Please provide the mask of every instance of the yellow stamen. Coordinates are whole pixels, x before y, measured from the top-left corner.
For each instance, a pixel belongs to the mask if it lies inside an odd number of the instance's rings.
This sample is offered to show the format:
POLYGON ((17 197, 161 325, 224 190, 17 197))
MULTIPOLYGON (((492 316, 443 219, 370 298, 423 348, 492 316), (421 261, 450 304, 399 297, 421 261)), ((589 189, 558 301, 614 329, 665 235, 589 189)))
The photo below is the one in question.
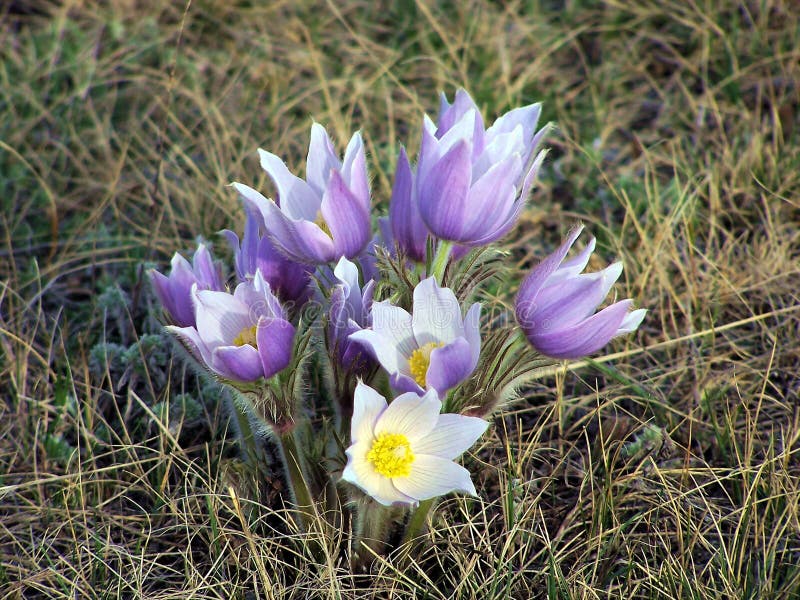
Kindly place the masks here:
POLYGON ((411 465, 415 458, 406 435, 385 433, 377 437, 367 455, 367 460, 372 463, 378 473, 387 477, 407 477, 411 471, 411 465))
POLYGON ((254 325, 253 326, 242 329, 234 339, 233 344, 238 347, 248 344, 256 348, 258 347, 256 334, 258 326, 254 325))
POLYGON ((413 351, 409 360, 409 367, 411 374, 414 379, 421 387, 425 388, 427 372, 430 364, 430 356, 433 349, 445 346, 444 342, 431 342, 413 351))
POLYGON ((324 218, 320 209, 317 213, 316 218, 314 222, 325 234, 332 238, 333 237, 329 227, 324 218))

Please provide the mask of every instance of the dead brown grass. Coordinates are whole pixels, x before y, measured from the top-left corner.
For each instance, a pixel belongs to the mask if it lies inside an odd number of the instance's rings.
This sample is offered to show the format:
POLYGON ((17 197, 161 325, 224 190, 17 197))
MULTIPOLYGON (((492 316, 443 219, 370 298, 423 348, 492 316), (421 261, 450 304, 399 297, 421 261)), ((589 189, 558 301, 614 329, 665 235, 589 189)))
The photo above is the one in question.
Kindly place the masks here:
POLYGON ((18 2, 0 9, 0 187, 2 191, 0 287, 0 598, 261 598, 796 598, 800 596, 799 321, 800 232, 800 14, 790 1, 440 2, 248 2, 143 0, 135 2, 41 2, 38 14, 19 14, 18 2), (435 111, 436 93, 466 86, 490 116, 539 98, 558 127, 541 183, 510 245, 521 270, 553 247, 572 221, 581 219, 597 234, 604 260, 619 256, 625 264, 623 292, 651 311, 638 337, 615 344, 612 355, 552 373, 497 419, 491 433, 468 460, 482 494, 480 499, 449 498, 434 518, 418 559, 377 558, 369 575, 352 574, 336 552, 347 548, 345 539, 327 540, 330 556, 316 560, 280 505, 280 481, 248 482, 225 440, 222 400, 204 387, 158 339, 152 299, 138 268, 143 261, 164 262, 174 250, 238 222, 239 206, 227 183, 239 179, 262 185, 254 149, 268 146, 302 169, 311 118, 324 123, 341 143, 357 128, 366 136, 376 200, 387 200, 399 139, 416 148, 421 111, 435 111))

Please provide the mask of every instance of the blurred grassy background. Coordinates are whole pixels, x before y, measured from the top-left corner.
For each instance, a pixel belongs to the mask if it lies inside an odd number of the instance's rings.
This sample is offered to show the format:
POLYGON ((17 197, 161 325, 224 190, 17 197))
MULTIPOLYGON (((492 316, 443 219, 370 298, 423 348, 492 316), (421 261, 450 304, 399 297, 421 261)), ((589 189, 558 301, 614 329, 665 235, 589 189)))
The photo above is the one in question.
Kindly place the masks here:
MULTIPOLYGON (((793 0, 628 0, 320 2, 109 0, 105 2, 32 0, 0 3, 0 394, 0 598, 108 598, 353 598, 798 598, 800 587, 800 320, 800 11, 793 0), (240 206, 228 183, 235 180, 266 187, 254 150, 266 147, 302 170, 311 120, 322 122, 341 145, 360 128, 368 147, 374 198, 385 211, 399 140, 416 149, 422 112, 436 113, 438 92, 469 89, 488 121, 512 107, 542 100, 545 119, 557 124, 539 186, 509 246, 521 270, 554 248, 571 223, 582 219, 598 238, 601 263, 620 257, 626 266, 619 292, 651 311, 637 336, 614 343, 611 356, 541 381, 515 408, 499 416, 485 442, 467 458, 482 499, 449 498, 434 521, 420 562, 377 561, 369 574, 353 574, 334 556, 320 565, 282 519, 279 480, 260 485, 259 510, 243 495, 234 451, 225 439, 220 395, 187 372, 160 330, 157 307, 142 275, 142 264, 165 265, 173 252, 241 221, 240 206)), ((500 302, 515 290, 499 290, 500 302)))

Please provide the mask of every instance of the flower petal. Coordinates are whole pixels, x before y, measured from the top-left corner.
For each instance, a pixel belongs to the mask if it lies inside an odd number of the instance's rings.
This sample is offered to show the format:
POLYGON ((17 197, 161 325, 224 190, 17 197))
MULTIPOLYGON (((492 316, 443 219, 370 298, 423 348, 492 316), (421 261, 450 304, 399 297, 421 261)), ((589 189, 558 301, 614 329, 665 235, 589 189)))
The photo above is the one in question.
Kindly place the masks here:
POLYGON ((450 460, 455 459, 472 446, 481 437, 488 427, 489 423, 483 419, 448 413, 439 415, 436 425, 430 433, 416 442, 411 450, 415 453, 431 455, 450 460))
POLYGON ((391 480, 399 491, 419 501, 443 495, 453 491, 460 491, 476 496, 476 491, 468 471, 450 460, 431 455, 421 454, 415 456, 415 460, 411 465, 411 473, 406 477, 396 477, 391 480))
POLYGON ((418 385, 412 377, 402 372, 390 373, 389 381, 393 390, 399 393, 411 392, 420 395, 425 394, 425 389, 418 385))
POLYGON ((440 100, 440 111, 437 122, 438 122, 437 137, 441 138, 444 134, 448 131, 470 111, 474 111, 478 118, 475 125, 476 131, 479 126, 481 134, 483 134, 484 126, 480 114, 479 108, 466 90, 460 88, 455 95, 453 105, 447 101, 446 96, 442 94, 440 100))
POLYGON ((618 262, 596 273, 577 275, 554 285, 549 284, 537 295, 535 313, 531 316, 537 325, 528 324, 528 328, 537 333, 545 333, 547 328, 561 329, 572 326, 592 315, 605 298, 622 271, 622 263, 618 262))
POLYGON ((447 391, 464 381, 475 369, 477 362, 474 358, 474 354, 468 342, 463 336, 443 347, 434 349, 430 355, 430 362, 426 377, 427 386, 436 390, 440 395, 444 395, 447 391))
POLYGON ((290 363, 292 358, 295 329, 291 323, 279 318, 260 317, 257 325, 256 336, 258 352, 263 370, 264 377, 269 378, 287 367, 290 363))
POLYGON ((521 158, 516 154, 503 161, 495 164, 470 188, 467 203, 467 214, 472 216, 466 219, 460 241, 468 243, 478 240, 496 240, 507 231, 509 217, 514 213, 516 194, 515 184, 521 170, 521 158))
MULTIPOLYGON (((537 154, 530 167, 528 168, 521 187, 520 198, 523 203, 526 202, 537 176, 543 162, 548 153, 548 150, 542 150, 537 154)), ((542 135, 546 130, 542 130, 542 135)))
POLYGON ((413 293, 413 308, 412 325, 414 336, 419 347, 429 343, 449 343, 458 338, 464 336, 463 320, 460 306, 452 290, 440 287, 434 277, 429 277, 415 286, 413 293))
POLYGON ((233 185, 242 198, 244 202, 260 212, 265 222, 266 234, 275 245, 287 256, 299 262, 313 264, 328 262, 337 258, 334 248, 333 240, 312 222, 316 217, 316 212, 310 220, 294 220, 284 214, 278 206, 244 184, 234 183, 233 185))
POLYGON ((481 346, 480 325, 481 304, 475 302, 468 311, 464 319, 464 335, 470 347, 473 361, 477 365, 479 358, 481 346))
POLYGON ((195 304, 196 326, 199 336, 211 351, 218 346, 230 345, 239 333, 244 329, 250 327, 254 324, 254 320, 247 305, 230 294, 223 292, 206 290, 198 291, 196 285, 193 288, 193 295, 195 304))
POLYGON ((363 329, 349 334, 348 341, 355 342, 361 344, 381 365, 390 374, 399 372, 401 368, 407 371, 407 358, 405 358, 391 339, 373 330, 363 329))
POLYGON ((486 131, 486 137, 490 140, 501 134, 510 132, 520 125, 522 129, 526 143, 533 138, 535 134, 537 125, 541 114, 541 103, 536 103, 527 106, 516 108, 506 113, 497 119, 486 131))
POLYGON ((403 361, 407 361, 411 354, 418 346, 415 340, 412 322, 412 316, 406 311, 400 307, 395 306, 386 301, 372 303, 372 329, 389 341, 403 358, 403 361))
POLYGON ((332 170, 339 170, 342 166, 339 160, 332 142, 324 127, 316 122, 312 124, 306 167, 306 178, 309 186, 314 189, 315 194, 319 197, 324 193, 332 170))
POLYGON ((376 437, 384 433, 405 435, 413 447, 416 441, 427 435, 435 427, 441 408, 441 403, 435 391, 431 390, 422 396, 412 392, 402 394, 393 400, 377 420, 374 427, 374 433, 376 437))
POLYGON ((551 275, 557 270, 583 229, 582 225, 572 228, 566 239, 558 249, 543 260, 534 268, 521 284, 516 301, 516 311, 517 319, 523 327, 532 320, 535 312, 537 296, 551 275))
POLYGON ((536 350, 545 355, 553 358, 574 359, 581 358, 599 350, 609 342, 616 334, 624 321, 632 300, 622 300, 606 308, 594 315, 571 327, 549 331, 545 333, 535 333, 527 335, 529 340, 536 350))
POLYGON ((355 132, 352 137, 346 148, 341 173, 347 187, 360 202, 365 211, 369 212, 370 208, 370 194, 365 152, 363 141, 359 132, 355 132))
POLYGON ((401 148, 397 163, 390 205, 390 222, 394 240, 410 259, 421 262, 425 257, 428 234, 427 228, 421 218, 417 204, 417 200, 414 188, 414 176, 405 149, 401 148))
POLYGON ((332 171, 321 205, 321 213, 331 232, 335 249, 336 258, 343 255, 349 258, 355 257, 363 251, 371 236, 369 211, 364 208, 363 204, 348 188, 339 171, 332 171))
POLYGON ((643 320, 647 312, 647 309, 637 309, 626 314, 626 315, 616 332, 614 337, 633 332, 637 329, 643 320))
POLYGON ((193 327, 186 327, 166 326, 165 329, 177 337, 183 344, 189 353, 193 355, 196 360, 205 364, 210 368, 211 360, 211 354, 207 347, 198 334, 197 330, 193 327))
POLYGON ((560 266, 551 274, 547 281, 548 286, 556 284, 565 279, 574 277, 578 275, 585 269, 596 246, 596 238, 592 236, 584 249, 579 252, 576 256, 562 262, 560 266))
POLYGON ((385 398, 372 388, 359 381, 354 392, 354 398, 353 413, 351 423, 351 444, 371 443, 374 438, 374 427, 378 418, 388 407, 385 398))
POLYGON ((290 172, 283 161, 274 154, 259 149, 260 164, 274 182, 278 192, 278 204, 283 212, 292 219, 314 220, 319 209, 321 194, 315 193, 311 186, 303 180, 290 172))
POLYGON ((237 381, 254 381, 263 377, 264 372, 258 351, 248 343, 241 346, 222 346, 215 348, 212 354, 212 368, 223 377, 237 381))
POLYGON ((429 172, 423 179, 421 175, 418 186, 418 203, 421 217, 432 234, 442 239, 456 241, 460 240, 467 215, 466 211, 472 175, 471 146, 463 140, 455 144, 453 148, 431 167, 429 172))

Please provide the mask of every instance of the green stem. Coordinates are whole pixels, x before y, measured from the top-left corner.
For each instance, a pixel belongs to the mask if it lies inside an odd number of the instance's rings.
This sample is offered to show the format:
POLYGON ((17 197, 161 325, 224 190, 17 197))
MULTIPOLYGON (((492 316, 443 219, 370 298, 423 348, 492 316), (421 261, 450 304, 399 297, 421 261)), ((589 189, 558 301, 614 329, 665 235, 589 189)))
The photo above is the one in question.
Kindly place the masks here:
POLYGON ((441 285, 444 274, 453 246, 453 242, 441 240, 434 258, 430 274, 434 276, 437 282, 441 285))
POLYGON ((427 517, 434 505, 436 499, 430 499, 421 501, 419 505, 410 516, 402 541, 403 545, 407 544, 420 535, 426 523, 427 517))

